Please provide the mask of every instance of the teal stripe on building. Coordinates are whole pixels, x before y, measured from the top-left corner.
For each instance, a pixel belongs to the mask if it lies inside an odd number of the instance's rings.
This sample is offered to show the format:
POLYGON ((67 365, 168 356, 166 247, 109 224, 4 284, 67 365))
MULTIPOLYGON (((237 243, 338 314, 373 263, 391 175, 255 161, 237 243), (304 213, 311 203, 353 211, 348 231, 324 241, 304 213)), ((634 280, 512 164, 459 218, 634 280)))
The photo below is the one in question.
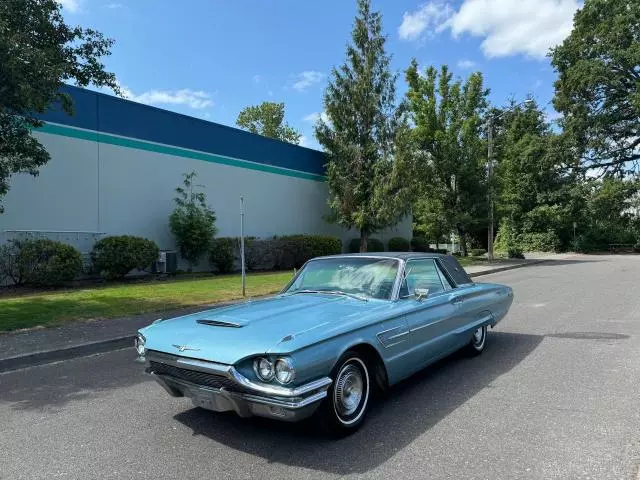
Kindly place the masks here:
POLYGON ((282 168, 276 166, 248 161, 215 154, 184 149, 179 147, 148 142, 132 138, 125 138, 100 132, 86 130, 50 123, 46 123, 39 131, 50 134, 130 148, 203 161, 281 175, 315 181, 326 181, 324 176, 297 170, 282 168))

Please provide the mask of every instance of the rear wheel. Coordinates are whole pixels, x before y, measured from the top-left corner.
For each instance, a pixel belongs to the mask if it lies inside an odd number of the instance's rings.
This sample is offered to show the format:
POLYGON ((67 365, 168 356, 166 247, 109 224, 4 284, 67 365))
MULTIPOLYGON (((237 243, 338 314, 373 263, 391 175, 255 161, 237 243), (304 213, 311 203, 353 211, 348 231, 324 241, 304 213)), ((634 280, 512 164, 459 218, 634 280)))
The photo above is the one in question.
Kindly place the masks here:
POLYGON ((333 434, 346 435, 356 431, 362 424, 369 408, 371 393, 371 376, 365 359, 357 352, 349 351, 339 360, 332 377, 333 382, 328 391, 328 395, 320 409, 318 417, 322 423, 322 426, 327 427, 333 434))
POLYGON ((486 325, 479 328, 473 332, 471 339, 466 349, 469 355, 476 356, 482 353, 484 349, 486 344, 487 332, 487 327, 486 325))

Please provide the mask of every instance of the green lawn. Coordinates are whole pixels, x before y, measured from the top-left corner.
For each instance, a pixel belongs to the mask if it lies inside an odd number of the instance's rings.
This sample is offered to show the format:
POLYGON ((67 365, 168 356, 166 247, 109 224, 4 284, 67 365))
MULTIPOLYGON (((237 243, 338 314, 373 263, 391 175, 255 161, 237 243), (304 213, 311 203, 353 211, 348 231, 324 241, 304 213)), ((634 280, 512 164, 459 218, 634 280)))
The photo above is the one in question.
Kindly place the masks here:
POLYGON ((474 265, 479 265, 486 264, 487 262, 487 258, 485 257, 457 257, 457 259, 462 266, 464 267, 474 265))
MULTIPOLYGON (((0 331, 4 331, 41 326, 53 326, 72 320, 120 317, 156 311, 168 310, 232 300, 241 298, 241 280, 238 274, 197 279, 157 281, 148 283, 128 284, 31 294, 9 297, 0 297, 0 331)), ((247 275, 247 296, 257 296, 278 292, 292 277, 292 271, 247 275)))

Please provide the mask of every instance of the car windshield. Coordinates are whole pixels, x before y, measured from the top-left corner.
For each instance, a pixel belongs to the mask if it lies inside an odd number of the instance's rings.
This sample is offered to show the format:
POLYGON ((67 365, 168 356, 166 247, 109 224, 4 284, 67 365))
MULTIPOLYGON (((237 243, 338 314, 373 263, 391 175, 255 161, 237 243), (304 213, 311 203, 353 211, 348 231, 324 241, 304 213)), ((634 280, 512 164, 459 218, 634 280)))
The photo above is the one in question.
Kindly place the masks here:
POLYGON ((399 266, 398 260, 382 258, 350 257, 336 257, 310 261, 299 273, 293 282, 283 293, 287 294, 324 292, 355 296, 361 298, 390 299, 398 270, 399 266))

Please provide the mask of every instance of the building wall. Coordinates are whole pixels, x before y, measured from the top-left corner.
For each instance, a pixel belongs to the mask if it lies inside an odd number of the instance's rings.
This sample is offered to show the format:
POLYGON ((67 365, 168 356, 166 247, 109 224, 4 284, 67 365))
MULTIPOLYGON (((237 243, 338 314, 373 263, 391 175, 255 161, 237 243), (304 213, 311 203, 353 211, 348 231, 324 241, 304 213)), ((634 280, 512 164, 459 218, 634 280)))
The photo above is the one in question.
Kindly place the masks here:
MULTIPOLYGON (((101 235, 124 234, 140 235, 155 240, 162 250, 175 247, 168 225, 168 217, 174 207, 174 190, 181 182, 183 173, 193 171, 198 173, 197 183, 205 186, 208 202, 216 212, 219 236, 239 236, 239 196, 245 196, 245 234, 258 237, 298 233, 334 234, 346 239, 356 235, 325 222, 327 189, 324 177, 324 158, 320 152, 269 139, 231 128, 69 86, 68 92, 74 97, 76 113, 71 117, 55 109, 43 118, 47 123, 36 135, 51 154, 51 161, 41 169, 39 176, 17 175, 12 178, 10 193, 4 198, 5 214, 0 215, 0 230, 5 238, 22 234, 16 231, 41 231, 41 235, 66 241, 87 252, 93 241, 101 235)), ((411 224, 409 219, 378 237, 385 239, 397 235, 410 237, 411 224)))

